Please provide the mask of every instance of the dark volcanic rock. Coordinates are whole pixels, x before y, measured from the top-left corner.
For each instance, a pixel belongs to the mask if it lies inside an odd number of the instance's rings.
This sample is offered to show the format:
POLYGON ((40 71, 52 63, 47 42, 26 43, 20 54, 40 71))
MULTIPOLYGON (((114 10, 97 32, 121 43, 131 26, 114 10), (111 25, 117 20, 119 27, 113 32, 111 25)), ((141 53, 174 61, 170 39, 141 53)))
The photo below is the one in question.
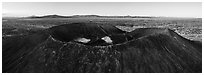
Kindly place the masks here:
POLYGON ((93 72, 130 72, 149 73, 156 72, 158 73, 163 72, 167 73, 172 72, 195 72, 202 73, 202 43, 200 42, 192 41, 184 38, 173 31, 168 29, 150 28, 141 28, 136 30, 129 33, 123 32, 112 27, 94 26, 95 25, 80 23, 75 23, 71 24, 54 27, 44 31, 30 35, 24 36, 19 36, 8 38, 3 40, 2 63, 2 72, 7 72, 11 73, 16 72, 59 72, 93 72), (71 40, 79 37, 84 37, 92 39, 95 39, 95 43, 91 42, 92 44, 86 44, 78 43, 71 40), (105 45, 100 44, 96 45, 100 40, 95 38, 100 38, 105 36, 109 36, 116 43, 105 45), (101 27, 104 29, 102 31, 101 27))

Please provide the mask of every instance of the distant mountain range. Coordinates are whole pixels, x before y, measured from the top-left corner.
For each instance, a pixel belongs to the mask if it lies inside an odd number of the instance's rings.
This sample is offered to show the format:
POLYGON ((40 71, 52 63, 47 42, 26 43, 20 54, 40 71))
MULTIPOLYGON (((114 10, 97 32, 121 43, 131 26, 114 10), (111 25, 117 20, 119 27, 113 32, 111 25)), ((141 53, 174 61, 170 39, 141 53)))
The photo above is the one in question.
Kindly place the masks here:
POLYGON ((75 18, 88 17, 92 17, 105 18, 154 18, 156 17, 146 16, 106 16, 92 15, 78 15, 68 16, 54 15, 46 15, 44 16, 30 16, 27 18, 75 18))
MULTIPOLYGON (((192 17, 173 17, 159 16, 128 16, 130 15, 124 16, 108 16, 94 15, 75 15, 69 16, 57 15, 53 14, 55 15, 47 15, 41 16, 37 16, 33 15, 35 16, 21 17, 2 17, 3 19, 7 18, 6 19, 21 18, 194 18, 192 17)), ((199 18, 197 19, 201 19, 203 18, 199 18)))

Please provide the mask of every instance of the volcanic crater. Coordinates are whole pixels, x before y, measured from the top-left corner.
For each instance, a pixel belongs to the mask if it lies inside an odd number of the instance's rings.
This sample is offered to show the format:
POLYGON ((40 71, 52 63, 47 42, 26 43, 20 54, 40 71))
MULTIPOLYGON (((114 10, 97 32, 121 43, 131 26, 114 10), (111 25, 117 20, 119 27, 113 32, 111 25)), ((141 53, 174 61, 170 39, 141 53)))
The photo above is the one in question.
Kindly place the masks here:
POLYGON ((181 73, 185 72, 196 73, 202 73, 202 42, 190 40, 183 37, 178 34, 171 29, 163 28, 138 28, 131 32, 122 31, 114 26, 106 25, 99 25, 95 23, 71 23, 52 27, 29 35, 21 36, 13 36, 2 41, 2 72, 15 73, 15 72, 22 73, 29 72, 33 73, 39 72, 44 73, 48 72, 52 73, 55 72, 60 73, 64 72, 69 73, 84 73, 89 72, 93 73, 97 72, 102 73, 122 73, 126 72, 141 73, 173 73, 179 72, 181 73))

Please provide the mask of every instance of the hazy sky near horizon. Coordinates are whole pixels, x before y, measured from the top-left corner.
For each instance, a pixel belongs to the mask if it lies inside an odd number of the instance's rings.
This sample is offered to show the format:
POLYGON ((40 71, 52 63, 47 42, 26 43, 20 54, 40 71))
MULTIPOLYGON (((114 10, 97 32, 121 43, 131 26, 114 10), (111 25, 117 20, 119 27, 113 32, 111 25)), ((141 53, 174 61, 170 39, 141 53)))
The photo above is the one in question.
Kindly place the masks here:
POLYGON ((22 17, 36 15, 40 16, 45 15, 57 14, 58 15, 67 15, 65 16, 74 15, 97 15, 116 16, 120 16, 118 15, 125 16, 129 15, 134 16, 159 16, 178 17, 197 17, 201 18, 202 16, 202 2, 82 2, 76 3, 78 2, 3 2, 2 5, 2 16, 5 17, 22 17))

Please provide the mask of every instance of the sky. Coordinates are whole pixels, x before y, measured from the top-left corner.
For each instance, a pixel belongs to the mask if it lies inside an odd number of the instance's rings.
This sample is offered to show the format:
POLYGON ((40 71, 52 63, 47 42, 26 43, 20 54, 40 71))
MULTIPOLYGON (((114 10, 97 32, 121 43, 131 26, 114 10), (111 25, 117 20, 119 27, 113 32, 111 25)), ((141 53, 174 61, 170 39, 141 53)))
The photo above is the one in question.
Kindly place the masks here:
POLYGON ((52 15, 54 14, 67 16, 76 15, 90 15, 119 16, 128 16, 126 15, 135 16, 156 16, 175 17, 192 17, 201 18, 202 16, 202 2, 77 2, 79 3, 75 2, 3 2, 2 5, 2 16, 5 17, 23 17, 35 15, 38 16, 48 15, 52 15))

